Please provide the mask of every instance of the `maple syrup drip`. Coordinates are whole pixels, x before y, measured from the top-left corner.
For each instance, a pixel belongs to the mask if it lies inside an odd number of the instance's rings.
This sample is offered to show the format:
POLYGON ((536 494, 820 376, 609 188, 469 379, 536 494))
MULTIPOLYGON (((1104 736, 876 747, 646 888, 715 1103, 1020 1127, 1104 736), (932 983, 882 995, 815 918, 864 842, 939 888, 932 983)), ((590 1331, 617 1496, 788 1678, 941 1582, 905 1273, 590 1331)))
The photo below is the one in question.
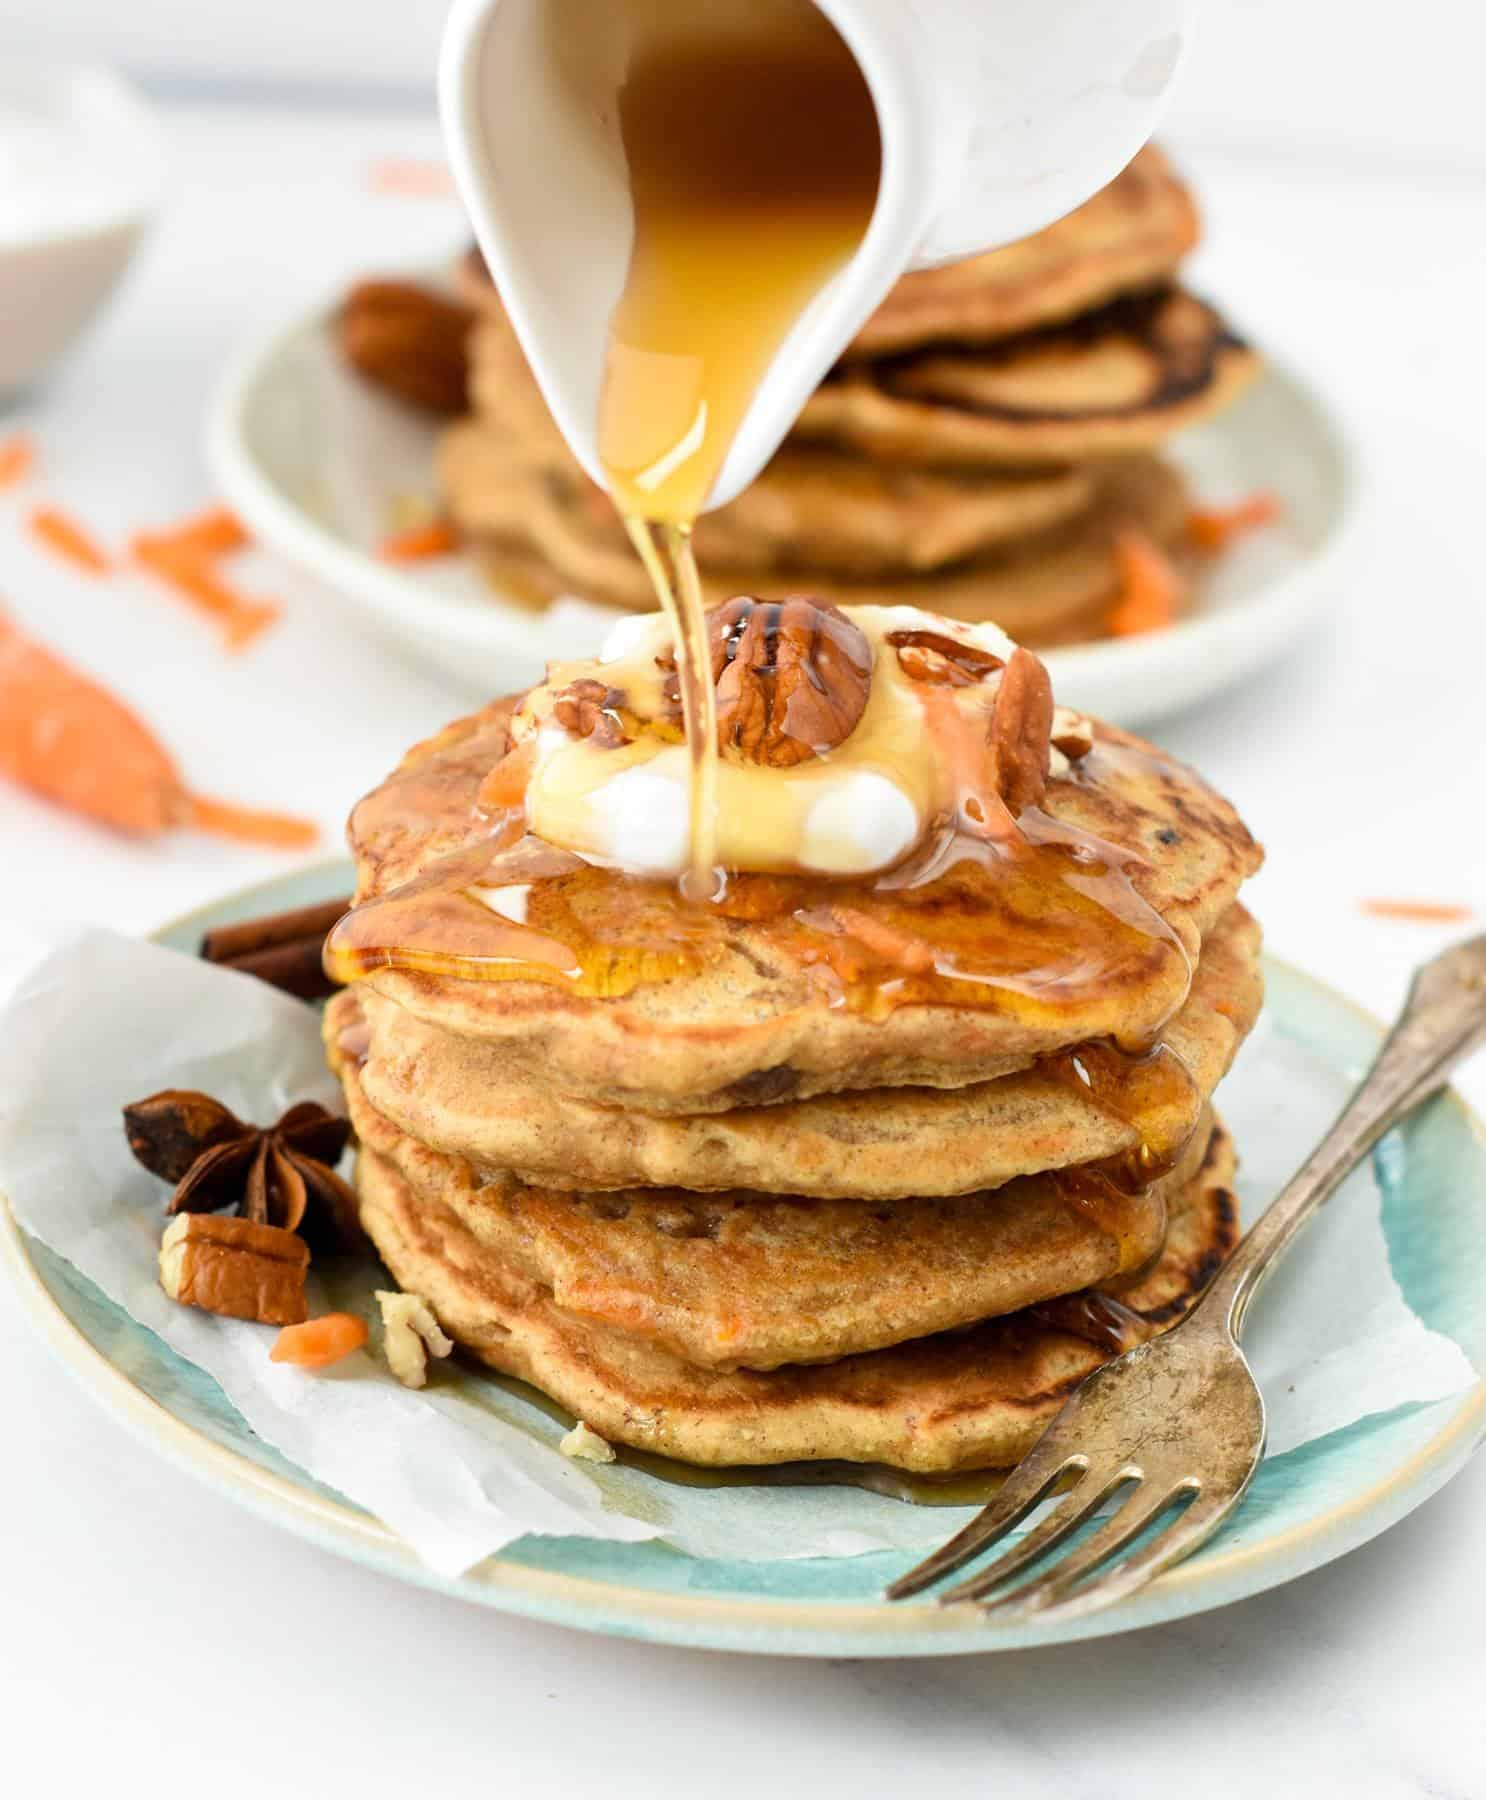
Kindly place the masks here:
POLYGON ((1111 1357, 1118 1355, 1145 1337, 1145 1322, 1139 1314, 1106 1292, 1091 1289, 1036 1304, 1027 1310, 1030 1317, 1046 1327, 1084 1339, 1111 1357))
MULTIPOLYGON (((919 884, 901 888, 889 880, 844 884, 821 877, 735 874, 709 907, 690 905, 671 882, 592 866, 541 845, 551 863, 504 848, 490 821, 476 817, 473 843, 446 856, 416 879, 360 904, 333 930, 327 943, 326 970, 346 982, 383 967, 416 970, 474 980, 532 980, 562 985, 579 994, 614 997, 643 984, 691 975, 730 953, 740 925, 766 925, 782 954, 796 958, 831 1004, 877 1018, 902 1005, 929 1002, 990 1009, 1015 1017, 1059 1020, 1117 987, 1144 993, 1157 984, 1174 1012, 1186 996, 1187 970, 1181 947, 1156 925, 1146 925, 1066 879, 1086 869, 1050 845, 994 846, 963 839, 959 857, 937 856, 919 884), (500 901, 499 889, 521 891, 500 901)), ((1171 1148, 1157 1130, 1164 1116, 1150 1097, 1151 1122, 1135 1126, 1140 1142, 1155 1147, 1136 1178, 1117 1170, 1109 1179, 1111 1193, 1157 1178, 1157 1157, 1171 1148)), ((1129 1092, 1161 1086, 1167 1063, 1158 1053, 1129 1092)), ((1101 1104, 1115 1105, 1116 1085, 1105 1084, 1101 1104)), ((1098 1192, 1082 1202, 1096 1209, 1098 1192)))
MULTIPOLYGON (((658 6, 654 0, 611 0, 604 26, 624 45, 618 90, 588 97, 616 113, 629 177, 635 232, 625 284, 610 325, 598 421, 598 451, 610 492, 673 630, 690 773, 689 842, 682 892, 693 901, 717 896, 715 702, 701 591, 690 535, 766 371, 803 309, 860 244, 875 205, 881 165, 880 135, 869 89, 850 51, 812 0, 709 0, 706 7, 658 6)), ((591 18, 574 17, 574 30, 592 31, 591 18)))
POLYGON ((1126 1194, 1140 1191, 1170 1173, 1187 1144, 1201 1111, 1201 1098, 1188 1068, 1170 1044, 1159 1044, 1144 1054, 1132 1055, 1107 1042, 1088 1042, 1042 1060, 1038 1068, 1134 1133, 1135 1142, 1126 1153, 1091 1166, 1100 1184, 1126 1194))
POLYGON ((715 899, 721 883, 717 865, 717 746, 716 691, 713 683, 704 604, 689 526, 669 525, 659 529, 665 555, 655 542, 656 527, 627 513, 623 519, 672 627, 689 767, 689 825, 686 869, 682 878, 682 893, 696 901, 715 899))

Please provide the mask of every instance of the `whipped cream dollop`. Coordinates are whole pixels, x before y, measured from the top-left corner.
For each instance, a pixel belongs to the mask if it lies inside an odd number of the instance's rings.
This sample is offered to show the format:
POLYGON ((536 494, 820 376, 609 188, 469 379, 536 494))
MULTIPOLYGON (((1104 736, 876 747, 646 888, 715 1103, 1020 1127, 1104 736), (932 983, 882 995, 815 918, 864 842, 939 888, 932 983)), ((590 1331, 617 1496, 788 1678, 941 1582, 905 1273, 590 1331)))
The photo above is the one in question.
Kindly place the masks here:
MULTIPOLYGON (((739 870, 858 876, 885 870, 904 859, 951 802, 957 775, 927 715, 927 691, 985 726, 1002 673, 1017 647, 997 626, 946 621, 914 607, 841 608, 867 641, 872 663, 865 707, 850 734, 826 756, 810 756, 788 767, 767 766, 724 751, 717 772, 718 857, 723 866, 739 870), (891 638, 926 633, 965 647, 985 675, 953 684, 934 684, 910 676, 891 638)), ((528 825, 537 836, 592 862, 655 876, 677 874, 686 866, 689 762, 674 695, 671 626, 661 614, 629 616, 616 623, 594 661, 556 665, 519 708, 512 730, 518 744, 530 744, 532 763, 526 798, 528 825), (580 682, 604 684, 605 729, 564 724, 557 717, 560 700, 580 682)), ((1059 710, 1063 732, 1075 730, 1078 716, 1059 710)), ((1066 758, 1053 751, 1054 772, 1066 772, 1066 758)))

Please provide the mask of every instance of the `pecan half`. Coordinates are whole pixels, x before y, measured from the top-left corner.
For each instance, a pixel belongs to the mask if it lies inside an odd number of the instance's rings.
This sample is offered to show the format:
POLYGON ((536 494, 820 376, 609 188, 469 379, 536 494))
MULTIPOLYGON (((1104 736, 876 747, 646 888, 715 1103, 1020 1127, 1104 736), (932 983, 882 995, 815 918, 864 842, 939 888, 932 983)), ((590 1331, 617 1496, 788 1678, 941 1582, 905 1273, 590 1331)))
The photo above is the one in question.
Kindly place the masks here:
POLYGON ((310 1252, 300 1237, 286 1229, 241 1218, 182 1213, 164 1230, 159 1256, 159 1276, 162 1288, 171 1299, 218 1315, 277 1325, 300 1324, 307 1316, 305 1285, 310 1252))
POLYGON ((621 713, 624 693, 594 678, 580 678, 556 695, 553 702, 553 717, 567 730, 604 748, 617 747, 631 741, 621 713))
POLYGON ((912 680, 961 687, 975 684, 1004 666, 1000 657, 945 634, 923 629, 906 629, 888 633, 885 641, 895 649, 902 671, 912 680))
POLYGON ((989 731, 990 768, 993 784, 1013 818, 1040 802, 1046 789, 1050 765, 1050 735, 1054 711, 1050 679, 1040 659, 1022 647, 1016 650, 1004 669, 996 692, 989 731))
POLYGON ((342 304, 337 323, 341 350, 347 362, 366 379, 419 411, 452 417, 467 410, 468 365, 466 339, 474 320, 473 310, 428 288, 392 280, 366 280, 352 289, 342 304))
POLYGON ((871 675, 871 652, 864 634, 834 606, 802 594, 774 603, 740 595, 714 611, 709 618, 709 638, 717 700, 719 744, 757 764, 788 768, 837 748, 854 730, 867 704, 871 675))

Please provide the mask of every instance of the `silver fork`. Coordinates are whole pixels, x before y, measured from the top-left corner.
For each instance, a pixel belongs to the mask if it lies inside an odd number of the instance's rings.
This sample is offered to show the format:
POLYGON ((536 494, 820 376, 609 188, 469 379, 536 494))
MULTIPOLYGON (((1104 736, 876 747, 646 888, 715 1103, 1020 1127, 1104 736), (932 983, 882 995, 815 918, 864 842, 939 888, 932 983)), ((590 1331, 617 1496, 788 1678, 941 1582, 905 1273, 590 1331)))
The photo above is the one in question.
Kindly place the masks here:
POLYGON ((971 1562, 1016 1527, 1066 1482, 1065 1496, 1025 1537, 976 1575, 938 1596, 940 1603, 975 1602, 1004 1623, 1077 1619, 1126 1599, 1203 1544, 1239 1504, 1263 1456, 1266 1431, 1264 1402, 1238 1341, 1250 1301, 1300 1230, 1387 1130, 1445 1085, 1451 1070, 1486 1039, 1486 935, 1442 953, 1416 973, 1403 1010, 1366 1077, 1323 1140, 1238 1246, 1197 1306, 1179 1326, 1105 1364, 1082 1382, 997 1496, 963 1531, 885 1590, 892 1601, 917 1593, 971 1562), (1121 1490, 1121 1503, 1099 1529, 1030 1578, 992 1595, 1062 1544, 1121 1490), (1143 1543, 1137 1540, 1164 1518, 1165 1525, 1143 1543))

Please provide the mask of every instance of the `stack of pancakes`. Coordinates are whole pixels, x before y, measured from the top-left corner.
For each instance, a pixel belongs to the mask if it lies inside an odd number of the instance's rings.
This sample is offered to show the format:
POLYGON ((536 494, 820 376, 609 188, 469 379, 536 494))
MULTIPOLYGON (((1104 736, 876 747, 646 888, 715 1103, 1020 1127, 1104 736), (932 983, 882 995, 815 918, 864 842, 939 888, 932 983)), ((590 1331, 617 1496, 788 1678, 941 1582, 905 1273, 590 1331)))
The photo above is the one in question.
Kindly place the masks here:
MULTIPOLYGON (((1159 150, 1148 146, 1108 187, 1063 220, 1016 245, 902 279, 817 391, 774 461, 741 497, 698 522, 695 545, 712 602, 732 594, 799 586, 839 604, 896 600, 963 621, 994 620, 1018 640, 1039 647, 1098 637, 1120 593, 1120 534, 1180 555, 1189 503, 1181 475, 1157 454, 1172 434, 1225 408, 1253 377, 1258 361, 1211 307, 1174 284, 1178 266, 1199 235, 1193 199, 1159 150)), ((462 282, 478 318, 469 341, 471 416, 448 428, 440 450, 440 479, 452 519, 482 551, 492 580, 539 603, 562 593, 643 611, 654 596, 607 498, 585 479, 553 424, 482 263, 472 257, 462 282)))
MULTIPOLYGON (((701 1465, 843 1460, 933 1474, 1010 1465, 1025 1452, 1074 1384, 1113 1352, 1174 1323, 1198 1295, 1236 1238, 1232 1148, 1210 1100, 1260 1007, 1259 932, 1235 896, 1261 855, 1234 811, 1190 770, 1116 729, 1091 724, 1092 750, 1054 770, 1041 810, 1071 842, 1119 844, 1130 857, 1127 914, 1147 920, 1104 965, 1058 951, 1064 919, 1048 917, 1049 964, 992 1006, 920 1003, 861 1010, 821 983, 789 914, 735 912, 720 951, 696 968, 600 998, 534 979, 477 980, 374 960, 326 1012, 326 1040, 361 1145, 357 1178, 365 1226, 398 1282, 430 1303, 447 1333, 495 1368, 534 1384, 607 1440, 701 1465)), ((476 799, 509 748, 509 705, 494 705, 418 748, 351 818, 360 903, 406 888, 487 830, 476 799)), ((629 877, 589 868, 589 895, 629 877)))

